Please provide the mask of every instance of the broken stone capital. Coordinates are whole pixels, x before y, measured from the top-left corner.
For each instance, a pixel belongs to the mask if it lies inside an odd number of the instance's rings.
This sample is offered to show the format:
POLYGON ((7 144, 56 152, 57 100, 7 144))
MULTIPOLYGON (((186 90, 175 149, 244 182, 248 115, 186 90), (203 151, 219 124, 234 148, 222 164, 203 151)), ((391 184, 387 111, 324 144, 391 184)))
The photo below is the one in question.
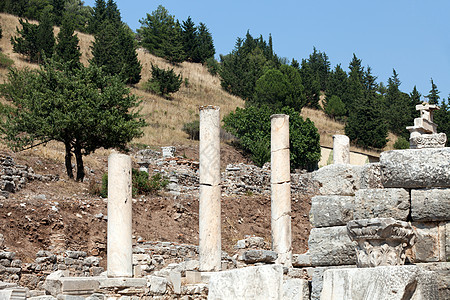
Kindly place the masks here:
POLYGON ((347 223, 347 231, 351 239, 356 242, 357 267, 364 267, 389 266, 398 265, 404 265, 406 256, 404 251, 415 244, 415 234, 413 229, 408 222, 400 221, 390 218, 374 218, 372 219, 354 220, 347 223))

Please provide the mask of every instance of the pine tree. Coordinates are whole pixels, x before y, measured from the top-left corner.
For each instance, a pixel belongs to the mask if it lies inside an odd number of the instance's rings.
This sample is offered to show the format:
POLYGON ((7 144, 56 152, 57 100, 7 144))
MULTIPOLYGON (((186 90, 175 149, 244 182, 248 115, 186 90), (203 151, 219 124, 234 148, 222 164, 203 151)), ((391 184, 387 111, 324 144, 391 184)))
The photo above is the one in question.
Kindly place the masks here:
POLYGON ((80 67, 80 59, 81 55, 80 48, 78 45, 79 40, 77 35, 74 32, 74 26, 72 20, 68 18, 63 18, 62 25, 58 34, 57 39, 57 44, 55 48, 55 57, 58 61, 65 62, 69 64, 71 69, 74 69, 80 67))
POLYGON ((195 24, 192 20, 190 16, 189 16, 186 21, 182 21, 182 38, 183 48, 185 53, 188 60, 193 61, 194 56, 194 52, 197 46, 198 46, 197 41, 197 30, 195 24))
POLYGON ((43 57, 50 57, 53 55, 55 44, 55 39, 54 35, 50 9, 48 8, 43 11, 38 28, 37 35, 37 40, 39 52, 39 56, 38 61, 43 61, 43 57))
POLYGON ((410 93, 411 105, 410 103, 411 109, 411 114, 412 118, 413 118, 419 117, 419 111, 417 111, 415 107, 423 102, 421 100, 421 95, 418 91, 415 85, 413 89, 414 90, 410 93))
POLYGON ((407 126, 411 125, 412 117, 410 113, 411 111, 411 101, 409 95, 405 93, 401 92, 399 88, 401 84, 397 73, 394 68, 393 74, 388 80, 387 94, 385 95, 386 111, 385 115, 389 130, 396 134, 406 138, 410 135, 406 129, 407 126))
POLYGON ((208 58, 213 57, 215 53, 215 49, 213 43, 212 37, 208 29, 204 23, 200 23, 198 29, 198 33, 196 37, 196 43, 197 47, 194 50, 194 54, 193 61, 195 62, 204 63, 208 58))
POLYGON ((333 95, 339 97, 340 99, 344 98, 347 90, 347 80, 348 80, 346 72, 342 69, 340 65, 336 65, 334 70, 330 73, 328 80, 327 89, 327 98, 333 96, 333 95))
POLYGON ((19 19, 19 22, 23 29, 16 28, 18 36, 11 37, 11 43, 13 47, 13 52, 21 54, 28 57, 30 62, 34 62, 38 61, 39 50, 37 41, 38 25, 29 23, 28 20, 19 19))
POLYGON ((437 87, 434 83, 432 77, 431 80, 431 89, 428 95, 424 97, 428 98, 429 102, 429 104, 439 104, 439 100, 440 98, 439 94, 440 92, 437 88, 437 87))
POLYGON ((120 75, 125 81, 125 83, 130 84, 135 84, 139 82, 141 78, 140 74, 142 69, 142 65, 138 59, 136 48, 136 44, 134 42, 133 36, 126 30, 125 25, 122 25, 119 36, 120 40, 120 45, 122 65, 122 69, 120 75))
POLYGON ((117 23, 117 24, 121 23, 121 17, 120 12, 118 8, 116 3, 112 0, 108 0, 106 4, 105 15, 105 20, 109 20, 110 22, 117 23))
POLYGON ((53 7, 53 10, 52 10, 54 18, 53 19, 55 25, 59 26, 62 24, 63 20, 63 16, 65 9, 65 4, 66 0, 52 0, 51 3, 53 7))
POLYGON ((447 146, 449 146, 450 142, 449 143, 450 131, 450 95, 446 102, 444 98, 443 100, 440 109, 434 112, 434 121, 437 125, 438 127, 437 128, 438 132, 442 132, 446 134, 447 136, 447 146))
POLYGON ((102 23, 106 20, 106 4, 105 0, 96 0, 95 3, 92 16, 89 22, 88 28, 88 32, 92 34, 96 34, 101 27, 102 23))

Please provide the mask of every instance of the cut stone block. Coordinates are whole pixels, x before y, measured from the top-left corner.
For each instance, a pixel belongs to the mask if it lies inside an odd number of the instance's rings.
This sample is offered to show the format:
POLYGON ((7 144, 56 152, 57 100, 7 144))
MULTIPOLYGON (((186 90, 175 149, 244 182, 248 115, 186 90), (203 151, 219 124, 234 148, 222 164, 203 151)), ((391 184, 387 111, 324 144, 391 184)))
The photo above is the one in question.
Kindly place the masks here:
POLYGON ((438 189, 419 189, 411 190, 411 216, 414 221, 445 221, 450 220, 450 188, 442 188, 438 189))
POLYGON ((410 256, 410 260, 416 263, 423 262, 432 262, 445 261, 445 247, 446 229, 445 223, 431 222, 412 222, 411 224, 414 229, 416 233, 416 243, 407 254, 407 256, 410 256))
POLYGON ((0 290, 0 299, 5 300, 23 300, 27 299, 26 295, 26 291, 28 291, 24 288, 16 287, 12 288, 10 288, 2 290, 0 290))
POLYGON ((308 250, 308 252, 301 254, 293 254, 293 260, 292 262, 294 267, 307 267, 311 266, 311 258, 309 252, 308 250))
POLYGON ((148 276, 149 280, 149 284, 148 282, 150 293, 152 295, 163 295, 167 290, 167 286, 169 283, 169 282, 166 278, 155 276, 148 276))
POLYGON ((147 282, 148 281, 144 278, 137 278, 119 277, 115 278, 97 277, 97 279, 99 283, 99 287, 102 288, 112 288, 116 287, 120 288, 137 287, 142 287, 146 286, 147 282))
POLYGON ((173 288, 173 292, 176 294, 180 294, 181 292, 181 272, 170 272, 169 275, 170 282, 172 283, 173 288))
POLYGON ((381 153, 380 161, 383 185, 385 187, 414 188, 450 187, 450 148, 445 148, 416 149, 396 150, 388 151, 381 153))
POLYGON ((310 293, 309 292, 309 286, 308 281, 304 279, 294 278, 289 278, 291 279, 284 280, 283 283, 282 289, 283 295, 281 299, 286 300, 309 300, 310 293))
POLYGON ((99 289, 99 282, 97 279, 86 277, 63 277, 52 279, 47 278, 44 284, 44 289, 53 296, 57 297, 58 294, 75 295, 89 295, 93 293, 99 289))
POLYGON ((355 206, 353 215, 354 219, 385 218, 392 218, 399 220, 406 221, 409 214, 410 204, 409 198, 410 198, 408 191, 401 188, 393 188, 389 189, 361 189, 355 192, 355 206))
POLYGON ((370 189, 383 188, 383 186, 381 178, 381 168, 379 163, 371 163, 363 165, 362 170, 361 180, 361 184, 360 188, 363 189, 370 189))
POLYGON ((339 269, 332 269, 325 271, 321 296, 320 300, 326 300, 349 299, 355 300, 376 299, 402 300, 406 299, 437 300, 439 299, 435 273, 424 270, 416 266, 383 266, 385 267, 365 268, 339 269))
POLYGON ((256 266, 213 273, 210 279, 208 299, 217 300, 259 299, 264 300, 273 299, 277 300, 281 298, 282 294, 283 266, 279 264, 274 265, 256 266))
POLYGON ((348 265, 352 265, 356 264, 356 258, 355 243, 351 241, 347 233, 347 226, 335 226, 337 227, 313 228, 311 230, 308 243, 309 247, 309 253, 311 257, 311 266, 325 266, 348 265))
POLYGON ((276 252, 274 251, 258 249, 252 249, 244 252, 242 257, 244 262, 247 263, 258 263, 256 262, 270 263, 274 262, 277 258, 278 256, 276 252))
POLYGON ((445 261, 450 262, 450 222, 446 222, 445 227, 445 231, 446 235, 445 240, 445 261))
POLYGON ((450 262, 442 262, 440 263, 421 263, 416 265, 423 269, 435 272, 437 276, 435 277, 439 292, 439 299, 450 299, 450 262))
POLYGON ((189 284, 196 284, 201 283, 201 272, 195 271, 186 271, 186 283, 189 284))
POLYGON ((330 195, 328 196, 317 196, 313 197, 311 201, 310 220, 312 226, 317 227, 341 226, 347 224, 347 222, 353 219, 354 203, 354 196, 348 196, 330 195))
POLYGON ((311 300, 319 300, 323 285, 323 275, 326 270, 331 269, 353 268, 356 266, 352 265, 347 265, 349 266, 340 266, 324 267, 306 268, 308 275, 312 278, 311 283, 311 300))
POLYGON ((317 181, 320 187, 319 191, 321 195, 342 195, 353 196, 356 190, 360 188, 362 168, 361 166, 348 165, 340 164, 335 165, 331 165, 325 166, 316 171, 312 173, 312 180, 317 181))

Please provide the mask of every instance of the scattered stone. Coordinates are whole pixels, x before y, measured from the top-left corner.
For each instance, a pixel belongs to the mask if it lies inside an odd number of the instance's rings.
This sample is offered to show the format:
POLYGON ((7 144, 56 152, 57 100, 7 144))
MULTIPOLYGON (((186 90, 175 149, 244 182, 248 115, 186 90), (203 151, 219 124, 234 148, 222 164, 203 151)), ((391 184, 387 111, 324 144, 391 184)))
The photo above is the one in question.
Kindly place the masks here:
POLYGON ((274 252, 276 251, 251 249, 252 250, 248 250, 243 253, 242 258, 244 262, 249 264, 261 262, 264 263, 272 263, 276 260, 278 256, 276 252, 274 252))

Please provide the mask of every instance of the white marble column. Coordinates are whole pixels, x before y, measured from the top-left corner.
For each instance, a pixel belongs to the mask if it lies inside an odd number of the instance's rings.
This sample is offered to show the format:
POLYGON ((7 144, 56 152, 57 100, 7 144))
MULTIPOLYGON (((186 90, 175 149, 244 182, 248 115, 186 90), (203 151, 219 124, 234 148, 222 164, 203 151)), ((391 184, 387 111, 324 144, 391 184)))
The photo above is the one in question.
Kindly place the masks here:
POLYGON ((132 277, 132 187, 131 160, 130 156, 124 154, 112 153, 108 159, 108 199, 107 210, 108 214, 107 231, 107 277, 132 277))
POLYGON ((291 222, 291 206, 290 183, 290 161, 289 138, 289 116, 281 114, 271 115, 271 217, 272 247, 273 251, 277 252, 278 256, 276 263, 282 264, 288 267, 292 267, 292 245, 291 222))
POLYGON ((200 164, 200 189, 199 212, 199 267, 200 271, 219 271, 221 267, 221 204, 220 199, 221 195, 220 176, 220 108, 212 106, 200 107, 200 144, 199 148, 200 164))
POLYGON ((333 164, 350 164, 350 141, 348 136, 344 135, 333 135, 333 164))

